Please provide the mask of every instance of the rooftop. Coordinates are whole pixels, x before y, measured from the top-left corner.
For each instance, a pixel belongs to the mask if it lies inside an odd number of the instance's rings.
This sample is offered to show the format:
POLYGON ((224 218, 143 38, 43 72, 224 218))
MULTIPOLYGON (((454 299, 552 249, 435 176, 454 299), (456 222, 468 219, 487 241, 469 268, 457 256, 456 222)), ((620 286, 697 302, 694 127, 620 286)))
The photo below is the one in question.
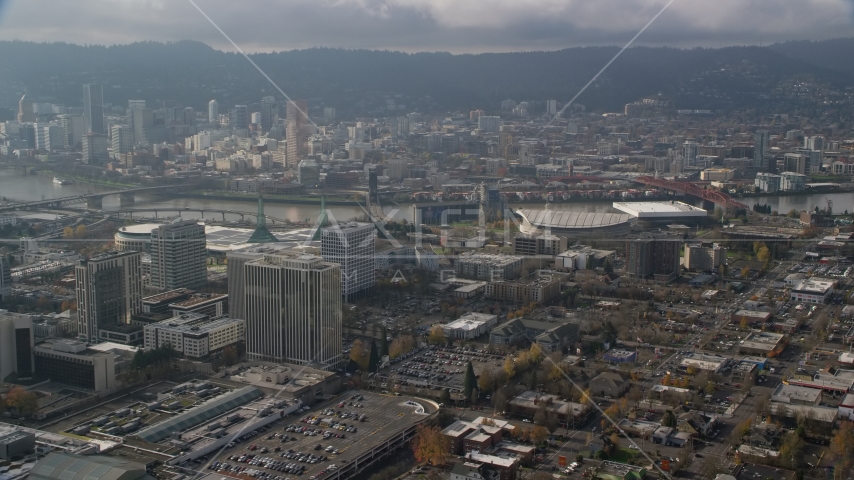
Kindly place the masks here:
POLYGON ((187 313, 169 319, 164 321, 149 325, 147 328, 155 328, 188 334, 202 334, 236 322, 243 322, 243 320, 235 319, 225 316, 208 320, 207 315, 187 313))
POLYGON ((519 209, 515 213, 523 217, 525 221, 537 227, 551 227, 561 229, 580 229, 613 226, 629 222, 632 218, 631 215, 623 213, 603 213, 581 212, 529 209, 519 209))
POLYGON ((816 404, 821 395, 821 390, 819 389, 798 386, 792 385, 780 384, 775 390, 772 395, 772 400, 777 401, 782 401, 786 403, 794 401, 805 403, 816 404))
POLYGON ((218 301, 223 299, 227 297, 227 294, 222 294, 213 293, 209 294, 194 294, 191 298, 174 303, 170 304, 170 306, 185 307, 189 307, 211 301, 218 301))
POLYGON ((661 202, 614 202, 613 207, 634 217, 641 218, 652 218, 683 217, 687 216, 696 217, 705 217, 709 213, 705 210, 682 202, 674 201, 665 201, 661 202))
POLYGON ((179 298, 194 293, 194 291, 182 288, 174 290, 168 291, 142 298, 143 302, 156 303, 167 302, 175 298, 179 298))
POLYGON ((832 289, 835 283, 836 282, 832 280, 813 277, 800 282, 791 290, 793 291, 823 294, 832 289))
POLYGON ((443 326, 448 329, 473 330, 480 326, 491 321, 496 321, 498 316, 479 313, 475 313, 471 312, 443 326))
POLYGON ((771 316, 770 312, 752 310, 742 309, 737 311, 732 315, 740 317, 758 318, 765 319, 771 316))

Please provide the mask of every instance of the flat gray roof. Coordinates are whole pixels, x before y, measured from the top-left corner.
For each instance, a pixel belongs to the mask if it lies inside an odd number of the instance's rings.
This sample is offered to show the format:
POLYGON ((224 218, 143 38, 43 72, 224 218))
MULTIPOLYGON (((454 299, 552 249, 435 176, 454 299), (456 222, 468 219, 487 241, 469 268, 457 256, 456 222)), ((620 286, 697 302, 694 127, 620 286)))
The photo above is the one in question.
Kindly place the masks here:
POLYGON ((629 222, 634 217, 625 213, 601 213, 552 210, 519 209, 515 212, 525 217, 532 224, 538 227, 549 227, 569 229, 576 228, 588 228, 605 227, 629 222))

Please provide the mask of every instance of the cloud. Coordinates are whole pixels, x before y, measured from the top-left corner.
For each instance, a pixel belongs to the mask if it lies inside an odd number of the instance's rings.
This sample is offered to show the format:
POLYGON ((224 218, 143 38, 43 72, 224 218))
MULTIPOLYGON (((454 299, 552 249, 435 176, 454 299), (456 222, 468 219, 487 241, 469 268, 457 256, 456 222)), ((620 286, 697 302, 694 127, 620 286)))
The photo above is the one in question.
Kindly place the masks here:
MULTIPOLYGON (((440 50, 467 52, 556 49, 580 45, 622 44, 629 39, 663 6, 666 0, 254 0, 242 3, 231 0, 195 0, 246 51, 270 51, 319 46, 353 48, 379 48, 409 51, 440 50)), ((230 46, 186 0, 7 0, 6 10, 0 10, 0 39, 110 44, 147 40, 166 41, 191 39, 230 51, 230 46)), ((854 35, 854 2, 850 0, 677 0, 639 39, 638 44, 677 46, 751 44, 794 39, 819 39, 854 35)))

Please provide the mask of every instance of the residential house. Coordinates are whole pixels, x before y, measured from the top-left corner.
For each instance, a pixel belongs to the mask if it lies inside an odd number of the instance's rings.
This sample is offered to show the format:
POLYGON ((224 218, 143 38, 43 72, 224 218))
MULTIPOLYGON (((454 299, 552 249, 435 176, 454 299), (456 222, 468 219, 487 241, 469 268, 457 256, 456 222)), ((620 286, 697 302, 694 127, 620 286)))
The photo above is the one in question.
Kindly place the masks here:
POLYGON ((456 463, 450 473, 450 480, 499 480, 500 474, 496 471, 483 464, 466 461, 461 463, 456 463))
POLYGON ((589 384, 590 392, 595 396, 607 396, 613 398, 620 398, 629 388, 631 383, 629 378, 615 372, 603 372, 591 380, 589 384))

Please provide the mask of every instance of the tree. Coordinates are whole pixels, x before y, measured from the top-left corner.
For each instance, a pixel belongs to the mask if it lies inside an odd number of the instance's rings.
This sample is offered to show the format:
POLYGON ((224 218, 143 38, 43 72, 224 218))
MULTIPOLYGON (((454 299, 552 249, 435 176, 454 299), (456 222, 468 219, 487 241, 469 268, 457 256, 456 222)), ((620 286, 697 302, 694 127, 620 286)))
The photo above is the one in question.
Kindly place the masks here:
POLYGON ((799 213, 798 210, 794 209, 792 209, 788 212, 787 217, 790 218, 797 218, 799 217, 799 213))
POLYGON ((784 435, 782 443, 779 449, 779 457, 781 461, 787 463, 790 468, 796 468, 797 460, 800 460, 803 441, 795 432, 790 432, 784 435))
POLYGON ((854 452, 854 422, 842 420, 839 427, 831 442, 830 447, 831 452, 838 458, 847 461, 849 460, 854 452))
POLYGON ((63 229, 63 238, 66 239, 73 239, 74 237, 74 230, 72 227, 68 226, 63 229))
POLYGON ((512 379, 515 375, 515 363, 511 356, 506 356, 504 362, 503 369, 508 378, 508 379, 512 379))
POLYGON ((443 328, 439 325, 434 325, 431 329, 428 338, 428 343, 435 345, 447 345, 447 338, 443 328))
POLYGON ((548 432, 544 426, 537 425, 533 427, 530 433, 530 438, 533 443, 538 445, 542 443, 548 436, 548 432))
POLYGON ((714 382, 710 381, 709 381, 705 384, 704 390, 707 395, 710 395, 714 393, 716 387, 714 382))
POLYGON ((370 349, 368 365, 368 372, 376 372, 379 366, 379 354, 376 342, 375 340, 372 340, 370 349))
POLYGON ((493 374, 490 369, 484 369, 481 373, 478 379, 477 385, 479 390, 485 393, 489 394, 493 391, 495 384, 495 379, 493 374))
POLYGON ((502 412, 506 411, 508 398, 507 394, 505 393, 503 389, 498 389, 493 396, 494 408, 496 412, 502 412))
POLYGON ((386 327, 382 327, 382 337, 380 341, 379 350, 379 356, 381 360, 385 356, 389 356, 389 346, 387 332, 386 327))
POLYGON ((466 398, 471 397, 471 391, 475 388, 477 384, 477 380, 474 373, 473 367, 471 362, 469 361, 467 365, 464 380, 463 392, 465 393, 466 398))
POLYGON ((560 420, 557 414, 553 411, 548 414, 546 422, 546 427, 552 435, 559 428, 560 424, 560 420))
POLYGON ((227 345, 223 350, 222 356, 222 360, 224 365, 229 366, 234 365, 236 362, 238 357, 236 348, 232 345, 227 345))
POLYGON ((536 425, 545 426, 547 422, 548 413, 547 408, 545 403, 540 403, 538 408, 534 415, 533 420, 536 425))
POLYGON ((86 226, 81 224, 81 225, 77 226, 74 232, 74 238, 81 239, 85 238, 87 235, 87 230, 86 226))
POLYGON ((414 455, 417 461, 423 463, 427 463, 438 466, 445 465, 449 454, 450 444, 448 437, 442 434, 441 430, 438 426, 421 425, 417 427, 416 435, 412 443, 412 447, 414 455))
POLYGON ((675 414, 672 410, 667 410, 663 416, 661 422, 662 426, 672 427, 676 427, 677 421, 675 414))
POLYGON ((52 305, 50 300, 46 296, 42 295, 38 299, 36 303, 36 307, 43 312, 46 312, 50 310, 52 305))
POLYGON ((604 322, 603 327, 603 341, 613 346, 617 339, 617 331, 610 319, 604 322))
POLYGON ((640 401, 644 397, 641 389, 636 383, 631 386, 628 392, 627 397, 636 407, 640 401))
POLYGON ((442 404, 447 404, 450 400, 450 394, 449 390, 446 388, 441 390, 439 398, 439 402, 442 404))
POLYGON ((25 390, 19 386, 15 386, 5 395, 5 403, 8 408, 15 408, 20 415, 29 417, 38 409, 38 396, 36 393, 25 390))
POLYGON ((582 403, 586 405, 592 405, 593 402, 591 392, 589 388, 588 388, 583 391, 581 399, 582 403))
POLYGON ((603 268, 606 273, 613 273, 613 266, 609 258, 606 258, 604 262, 603 268))
POLYGON ((544 357, 541 347, 535 342, 530 346, 529 353, 531 362, 537 364, 541 362, 544 357))
POLYGON ((357 339, 354 343, 350 353, 350 358, 361 370, 366 371, 368 370, 368 353, 365 349, 363 341, 357 339))
POLYGON ((415 339, 410 335, 404 335, 393 340, 390 345, 388 354, 389 354, 390 359, 394 359, 413 350, 415 345, 415 339))
POLYGON ((741 271, 741 274, 742 278, 746 278, 749 276, 750 272, 750 268, 749 266, 745 266, 741 271))

